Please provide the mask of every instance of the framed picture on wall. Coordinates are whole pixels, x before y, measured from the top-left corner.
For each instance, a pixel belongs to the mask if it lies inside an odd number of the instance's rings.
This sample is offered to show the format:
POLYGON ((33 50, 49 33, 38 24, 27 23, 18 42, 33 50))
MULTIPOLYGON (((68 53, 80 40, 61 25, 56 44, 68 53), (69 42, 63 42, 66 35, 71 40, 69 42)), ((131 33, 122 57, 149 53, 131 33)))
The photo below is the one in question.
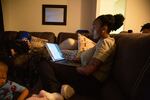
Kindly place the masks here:
POLYGON ((42 5, 42 24, 45 25, 66 25, 67 17, 67 5, 42 5))

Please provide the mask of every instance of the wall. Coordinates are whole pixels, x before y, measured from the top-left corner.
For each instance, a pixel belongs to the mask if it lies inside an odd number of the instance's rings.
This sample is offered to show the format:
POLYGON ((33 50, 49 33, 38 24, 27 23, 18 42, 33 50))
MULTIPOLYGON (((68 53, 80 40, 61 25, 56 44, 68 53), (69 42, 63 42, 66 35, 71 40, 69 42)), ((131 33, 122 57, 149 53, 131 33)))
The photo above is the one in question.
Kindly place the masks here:
POLYGON ((110 0, 97 0, 97 3, 96 16, 100 16, 98 15, 109 13, 114 14, 118 12, 123 12, 125 17, 124 26, 122 29, 125 31, 131 29, 134 31, 132 32, 140 32, 141 26, 144 24, 149 22, 150 24, 150 12, 149 14, 150 8, 150 0, 111 0, 111 3, 110 0), (114 6, 115 1, 118 4, 115 4, 120 6, 114 6), (115 12, 114 13, 113 8, 115 11, 119 9, 119 11, 115 12), (124 12, 123 10, 124 8, 124 12))
MULTIPOLYGON (((127 0, 110 0, 112 1, 108 0, 97 0, 98 4, 97 2, 97 11, 96 16, 102 15, 105 14, 111 14, 115 15, 116 14, 120 14, 124 15, 125 11, 125 1, 127 0)), ((121 26, 123 27, 121 27, 117 30, 116 31, 112 31, 111 33, 116 34, 121 33, 119 32, 123 31, 124 25, 121 26)))
POLYGON ((141 26, 144 24, 149 22, 150 24, 150 12, 149 14, 150 10, 150 5, 149 7, 150 3, 150 0, 127 0, 126 3, 127 7, 126 5, 125 17, 126 17, 125 21, 125 25, 124 30, 132 29, 134 32, 140 32, 141 26))
POLYGON ((96 17, 96 0, 81 0, 81 20, 80 24, 81 22, 81 27, 82 29, 86 29, 90 30, 92 26, 93 21, 96 17))
MULTIPOLYGON (((4 16, 4 25, 5 31, 13 30, 20 31, 18 30, 35 31, 49 31, 53 32, 57 35, 60 32, 66 32, 64 31, 70 32, 74 32, 78 29, 90 29, 92 22, 97 15, 100 11, 101 6, 101 0, 1 0, 2 2, 2 7, 4 16), (42 4, 58 4, 67 5, 67 24, 66 26, 58 25, 42 25, 42 4)), ((139 32, 141 27, 144 23, 150 22, 150 12, 149 14, 150 9, 149 2, 150 0, 126 0, 125 17, 125 23, 124 30, 133 29, 134 32, 139 32)), ((106 1, 108 0, 103 0, 106 1)))
MULTIPOLYGON (((91 21, 89 21, 88 20, 89 17, 92 21, 91 16, 87 15, 88 13, 84 11, 83 13, 83 10, 81 14, 81 5, 81 3, 86 0, 2 0, 2 4, 4 17, 4 23, 5 31, 13 30, 14 31, 26 30, 27 31, 49 31, 53 32, 57 35, 60 32, 66 32, 64 31, 70 32, 74 32, 78 29, 88 29, 90 24, 91 24, 91 21), (67 25, 42 25, 42 4, 48 4, 67 5, 67 25), (85 19, 80 16, 84 14, 85 15, 85 19), (87 24, 81 24, 84 23, 87 21, 89 22, 85 23, 87 24)), ((89 11, 92 7, 87 6, 86 5, 87 9, 86 11, 89 11)), ((90 0, 86 1, 88 2, 92 1, 90 0)), ((85 5, 86 3, 84 4, 82 4, 83 5, 85 5)), ((89 6, 89 3, 87 3, 88 4, 89 6)))

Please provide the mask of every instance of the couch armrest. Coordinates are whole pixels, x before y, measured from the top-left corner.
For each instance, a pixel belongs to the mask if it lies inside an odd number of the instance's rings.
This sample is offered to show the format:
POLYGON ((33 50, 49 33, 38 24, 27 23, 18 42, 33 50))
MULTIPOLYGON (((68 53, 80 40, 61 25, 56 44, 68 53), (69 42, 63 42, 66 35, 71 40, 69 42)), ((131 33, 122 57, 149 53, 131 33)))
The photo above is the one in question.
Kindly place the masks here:
POLYGON ((52 32, 35 32, 23 31, 19 31, 18 34, 21 34, 23 32, 29 32, 31 36, 34 36, 40 38, 47 39, 48 41, 48 42, 52 43, 56 42, 56 37, 54 33, 52 32))

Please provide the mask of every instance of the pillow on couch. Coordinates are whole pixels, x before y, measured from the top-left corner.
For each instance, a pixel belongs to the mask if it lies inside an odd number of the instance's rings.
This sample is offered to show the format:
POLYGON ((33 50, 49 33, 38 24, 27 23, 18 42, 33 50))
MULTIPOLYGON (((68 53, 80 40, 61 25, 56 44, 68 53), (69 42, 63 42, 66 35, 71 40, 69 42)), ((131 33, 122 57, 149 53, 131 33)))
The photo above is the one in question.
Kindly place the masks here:
POLYGON ((82 52, 83 52, 89 49, 94 47, 94 46, 97 44, 85 36, 80 34, 78 34, 78 49, 77 58, 80 58, 82 52))
POLYGON ((32 36, 31 37, 31 47, 35 48, 39 48, 44 47, 45 43, 49 42, 48 41, 47 39, 43 39, 38 37, 32 36))
POLYGON ((65 40, 59 44, 59 47, 63 50, 77 50, 78 45, 77 40, 70 38, 69 38, 65 40))
MULTIPOLYGON (((70 60, 73 59, 81 59, 81 63, 82 65, 86 65, 88 61, 89 61, 93 54, 95 50, 95 45, 97 44, 85 36, 80 34, 78 34, 78 42, 76 39, 75 42, 72 43, 73 44, 75 43, 75 46, 72 46, 76 48, 70 48, 72 47, 69 42, 70 41, 68 37, 68 39, 63 41, 61 45, 59 45, 62 50, 62 52, 65 58, 70 60)), ((74 39, 71 39, 71 41, 74 41, 74 39)))

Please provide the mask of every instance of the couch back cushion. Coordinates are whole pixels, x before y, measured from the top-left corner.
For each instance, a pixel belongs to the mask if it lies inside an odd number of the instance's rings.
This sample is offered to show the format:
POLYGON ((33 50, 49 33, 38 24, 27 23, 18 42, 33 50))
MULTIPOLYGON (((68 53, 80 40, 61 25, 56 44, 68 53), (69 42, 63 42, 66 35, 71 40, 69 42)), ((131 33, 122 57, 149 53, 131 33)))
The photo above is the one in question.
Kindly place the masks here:
POLYGON ((136 82, 137 78, 141 72, 147 60, 150 55, 150 35, 138 34, 129 34, 125 33, 127 34, 120 34, 116 36, 115 35, 117 47, 116 48, 116 54, 114 63, 113 70, 112 69, 113 76, 115 80, 118 84, 121 89, 125 94, 127 96, 131 96, 132 91, 136 82))
POLYGON ((78 39, 78 35, 75 33, 64 32, 60 32, 58 35, 57 40, 58 45, 59 44, 63 41, 69 38, 71 38, 77 40, 78 39))
POLYGON ((3 41, 14 41, 16 38, 18 34, 18 32, 16 31, 5 31, 3 35, 3 41))
POLYGON ((1 48, 5 49, 3 48, 8 49, 9 49, 10 45, 16 40, 17 34, 19 32, 15 31, 5 31, 2 36, 1 39, 2 44, 1 42, 1 48))

